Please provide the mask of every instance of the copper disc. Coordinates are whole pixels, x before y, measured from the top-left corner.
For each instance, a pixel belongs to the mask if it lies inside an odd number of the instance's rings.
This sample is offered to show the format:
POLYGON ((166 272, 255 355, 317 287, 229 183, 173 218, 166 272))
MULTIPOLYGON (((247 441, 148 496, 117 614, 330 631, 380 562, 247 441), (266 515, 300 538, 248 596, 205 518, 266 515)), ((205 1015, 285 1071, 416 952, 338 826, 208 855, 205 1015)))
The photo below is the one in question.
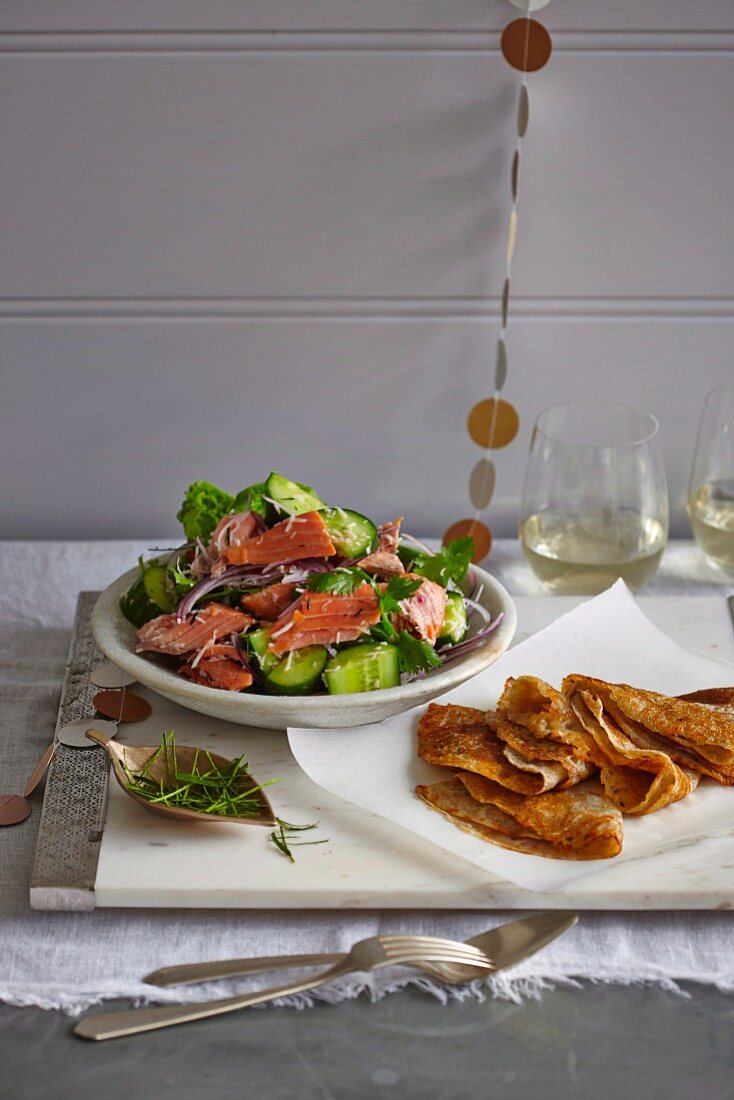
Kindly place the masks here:
POLYGON ((475 550, 472 560, 479 563, 490 551, 492 539, 490 531, 481 521, 474 519, 462 519, 450 526, 443 536, 443 546, 454 539, 468 536, 474 539, 475 550))
POLYGON ((519 418, 514 406, 502 399, 498 400, 496 411, 494 398, 488 398, 477 403, 470 411, 467 425, 469 433, 474 442, 483 448, 496 449, 506 446, 515 438, 519 429, 519 418))
MULTIPOLYGON (((98 692, 93 699, 93 704, 98 712, 116 721, 129 722, 135 722, 147 718, 151 712, 150 704, 142 697, 126 691, 107 690, 98 692)), ((90 719, 89 726, 94 726, 94 721, 90 719)))
POLYGON ((14 795, 0 794, 0 827, 12 825, 20 822, 24 820, 30 815, 32 807, 28 799, 18 795, 14 795))
POLYGON ((552 52, 552 39, 546 28, 536 20, 520 18, 513 21, 504 28, 501 38, 501 49, 506 60, 515 69, 526 72, 533 72, 542 68, 548 61, 552 52))

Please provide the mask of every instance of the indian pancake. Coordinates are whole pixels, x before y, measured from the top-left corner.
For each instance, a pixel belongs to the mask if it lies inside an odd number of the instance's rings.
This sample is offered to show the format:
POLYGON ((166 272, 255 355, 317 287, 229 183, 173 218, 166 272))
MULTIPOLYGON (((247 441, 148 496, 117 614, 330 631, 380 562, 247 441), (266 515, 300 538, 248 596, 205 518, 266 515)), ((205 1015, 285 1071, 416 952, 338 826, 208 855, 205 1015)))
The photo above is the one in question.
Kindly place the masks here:
POLYGON ((595 741, 604 760, 600 770, 600 781, 610 799, 626 814, 640 816, 656 811, 687 796, 698 784, 699 777, 697 773, 679 767, 665 751, 635 744, 607 713, 600 699, 594 693, 575 689, 570 696, 575 714, 595 741))
POLYGON ((505 746, 498 738, 494 713, 452 704, 444 705, 431 703, 421 717, 418 728, 418 756, 430 763, 442 766, 466 769, 494 780, 514 791, 524 794, 537 794, 555 787, 567 779, 569 773, 561 763, 528 760, 518 752, 510 760, 504 752, 505 746))
POLYGON ((447 817, 460 828, 480 838, 508 849, 542 857, 580 860, 611 858, 621 852, 623 836, 622 814, 604 795, 597 782, 591 781, 567 791, 555 791, 528 797, 509 790, 483 776, 461 772, 451 780, 429 786, 418 786, 415 793, 430 806, 447 817))
MULTIPOLYGON (((707 703, 672 697, 622 684, 614 684, 575 674, 564 678, 563 689, 571 704, 581 691, 600 699, 606 716, 638 747, 665 752, 681 767, 707 775, 725 785, 734 785, 734 706, 707 703)), ((716 698, 723 698, 722 689, 712 689, 717 692, 716 698)))

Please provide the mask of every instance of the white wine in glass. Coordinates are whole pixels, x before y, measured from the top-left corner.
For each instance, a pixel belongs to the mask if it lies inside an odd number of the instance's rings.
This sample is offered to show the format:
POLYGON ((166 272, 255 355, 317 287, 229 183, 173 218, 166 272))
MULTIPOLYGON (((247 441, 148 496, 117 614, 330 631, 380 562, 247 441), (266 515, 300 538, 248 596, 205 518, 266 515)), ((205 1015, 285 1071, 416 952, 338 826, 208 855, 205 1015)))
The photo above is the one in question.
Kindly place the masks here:
POLYGON ((707 395, 701 416, 689 483, 688 510, 694 535, 701 548, 712 563, 728 573, 734 572, 734 385, 722 385, 707 395))
POLYGON ((550 408, 537 419, 532 437, 520 518, 520 537, 525 555, 536 576, 558 594, 598 594, 621 577, 633 589, 638 589, 652 577, 660 562, 668 537, 668 500, 665 476, 657 441, 658 423, 652 415, 622 404, 578 403, 550 408))

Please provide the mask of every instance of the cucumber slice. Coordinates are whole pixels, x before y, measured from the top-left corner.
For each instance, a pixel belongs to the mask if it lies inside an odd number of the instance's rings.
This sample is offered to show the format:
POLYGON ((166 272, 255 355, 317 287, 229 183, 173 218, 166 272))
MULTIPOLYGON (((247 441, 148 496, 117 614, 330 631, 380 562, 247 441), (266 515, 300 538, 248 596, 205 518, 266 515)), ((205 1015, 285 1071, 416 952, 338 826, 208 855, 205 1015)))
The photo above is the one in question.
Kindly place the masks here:
POLYGON ((248 652, 256 658, 259 667, 264 674, 270 672, 279 662, 279 658, 268 649, 272 627, 262 627, 247 635, 240 636, 248 652))
POLYGON ((175 605, 174 597, 167 584, 167 571, 165 566, 156 561, 144 564, 144 570, 142 580, 149 598, 164 613, 173 612, 175 605))
POLYGON ((317 511, 326 507, 325 502, 321 500, 311 487, 303 484, 294 482, 275 472, 271 472, 265 484, 265 496, 275 502, 277 511, 286 513, 290 515, 297 515, 312 511, 317 511))
POLYGON ((166 567, 156 559, 146 563, 140 558, 141 577, 120 597, 120 608, 124 616, 135 626, 139 628, 149 621, 164 613, 170 613, 176 605, 175 599, 167 584, 166 567))
POLYGON ((468 621, 465 601, 461 593, 454 591, 447 591, 444 617, 442 627, 437 639, 438 643, 449 643, 453 645, 462 641, 466 635, 468 628, 468 621))
POLYGON ((329 536, 338 553, 344 557, 355 559, 368 555, 377 547, 378 533, 375 524, 362 514, 342 508, 323 509, 320 513, 328 530, 329 536))
POLYGON ((328 659, 328 653, 325 647, 320 645, 313 645, 293 652, 277 662, 264 677, 264 688, 268 694, 285 695, 298 695, 309 694, 321 686, 321 678, 328 659))
POLYGON ((398 546, 397 555, 408 572, 414 572, 413 566, 415 562, 420 560, 421 557, 425 558, 424 554, 416 548, 402 544, 398 546))
POLYGON ((398 686, 400 682, 400 676, 398 654, 396 647, 386 643, 363 643, 342 650, 333 658, 329 660, 323 674, 324 681, 330 694, 357 693, 398 686))

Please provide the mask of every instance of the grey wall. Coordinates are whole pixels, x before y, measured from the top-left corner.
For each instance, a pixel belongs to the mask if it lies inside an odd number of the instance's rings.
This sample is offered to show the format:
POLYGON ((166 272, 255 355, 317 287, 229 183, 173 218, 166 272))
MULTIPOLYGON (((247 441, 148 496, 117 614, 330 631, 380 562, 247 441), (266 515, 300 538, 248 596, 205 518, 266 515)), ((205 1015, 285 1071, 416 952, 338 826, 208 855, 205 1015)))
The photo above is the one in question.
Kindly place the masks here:
MULTIPOLYGON (((435 535, 469 511, 467 477, 480 452, 465 433, 466 414, 490 389, 508 212, 517 75, 498 53, 499 30, 519 13, 505 0, 62 0, 6 0, 0 9, 0 533, 6 537, 108 537, 170 534, 183 487, 202 476, 236 489, 274 467, 317 486, 327 498, 386 518, 405 511, 413 530, 435 535)), ((676 531, 687 532, 682 506, 696 419, 704 391, 733 376, 734 268, 731 110, 734 99, 734 5, 728 0, 555 0, 538 14, 554 35, 555 53, 546 69, 530 76, 531 124, 524 152, 506 396, 520 411, 521 433, 497 455, 498 491, 487 518, 495 534, 512 533, 533 416, 552 402, 580 396, 621 399, 650 408, 662 422, 676 531)))

